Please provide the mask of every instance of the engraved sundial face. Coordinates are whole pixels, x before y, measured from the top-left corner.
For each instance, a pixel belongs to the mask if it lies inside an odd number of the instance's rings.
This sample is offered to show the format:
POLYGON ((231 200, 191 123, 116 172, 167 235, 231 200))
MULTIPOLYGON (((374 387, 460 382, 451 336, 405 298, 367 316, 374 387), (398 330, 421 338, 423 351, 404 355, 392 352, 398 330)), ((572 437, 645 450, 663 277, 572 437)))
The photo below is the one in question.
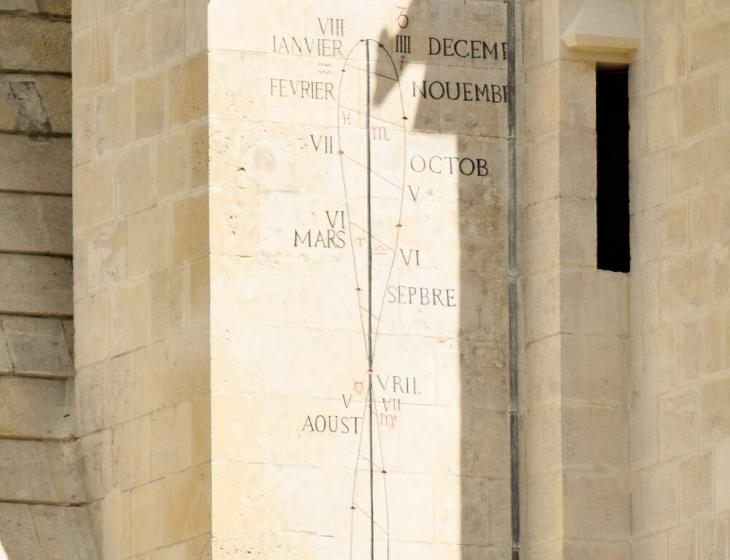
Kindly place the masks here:
POLYGON ((359 1, 304 0, 301 4, 274 0, 273 16, 251 27, 251 49, 240 59, 247 75, 265 77, 234 109, 254 122, 242 135, 258 161, 243 166, 258 188, 261 249, 257 262, 246 269, 257 276, 252 337, 262 342, 260 373, 270 408, 255 441, 267 442, 261 451, 244 455, 263 475, 263 496, 273 496, 266 532, 297 543, 297 560, 455 560, 503 556, 495 527, 509 519, 509 511, 487 511, 509 489, 508 446, 496 453, 486 440, 509 433, 502 414, 504 373, 501 363, 503 316, 491 311, 502 302, 505 254, 500 225, 505 215, 502 193, 505 77, 501 35, 502 1, 379 0, 359 1))
POLYGON ((377 357, 377 343, 380 323, 384 312, 387 291, 397 260, 405 191, 406 157, 406 120, 397 67, 386 47, 375 40, 363 39, 350 49, 343 64, 338 91, 338 115, 337 140, 354 268, 353 293, 357 303, 364 343, 363 367, 367 374, 362 429, 358 443, 353 481, 350 558, 390 558, 390 524, 387 491, 387 460, 383 451, 380 431, 379 414, 388 414, 388 402, 375 381, 381 360, 377 357), (395 82, 398 94, 375 106, 373 101, 375 78, 395 82), (369 548, 369 556, 363 555, 369 548))

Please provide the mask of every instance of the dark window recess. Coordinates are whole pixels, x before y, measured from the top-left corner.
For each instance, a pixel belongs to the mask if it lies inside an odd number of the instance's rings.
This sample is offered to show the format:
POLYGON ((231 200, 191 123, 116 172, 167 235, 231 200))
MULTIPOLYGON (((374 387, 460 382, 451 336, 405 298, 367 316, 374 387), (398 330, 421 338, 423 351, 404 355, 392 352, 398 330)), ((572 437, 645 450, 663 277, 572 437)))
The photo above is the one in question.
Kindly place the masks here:
POLYGON ((621 272, 630 272, 629 191, 629 131, 628 68, 622 69, 598 69, 596 77, 596 119, 597 141, 597 264, 599 269, 621 272))

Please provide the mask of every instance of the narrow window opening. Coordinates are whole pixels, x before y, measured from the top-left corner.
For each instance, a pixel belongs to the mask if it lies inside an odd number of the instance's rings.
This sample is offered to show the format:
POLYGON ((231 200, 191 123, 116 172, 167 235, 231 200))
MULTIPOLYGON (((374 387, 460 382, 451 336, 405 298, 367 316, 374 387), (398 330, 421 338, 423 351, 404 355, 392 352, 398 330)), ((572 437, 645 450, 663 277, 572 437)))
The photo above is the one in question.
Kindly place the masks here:
POLYGON ((596 78, 596 121, 597 143, 597 265, 599 269, 620 272, 630 272, 629 191, 629 129, 628 68, 619 68, 604 69, 598 68, 596 78))

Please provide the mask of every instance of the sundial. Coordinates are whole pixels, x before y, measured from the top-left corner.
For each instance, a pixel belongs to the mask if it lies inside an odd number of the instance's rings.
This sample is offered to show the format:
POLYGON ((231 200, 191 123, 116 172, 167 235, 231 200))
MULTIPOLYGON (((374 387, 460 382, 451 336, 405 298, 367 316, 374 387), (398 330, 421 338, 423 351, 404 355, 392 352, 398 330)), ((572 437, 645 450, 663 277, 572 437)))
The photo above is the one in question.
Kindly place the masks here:
POLYGON ((254 331, 268 357, 259 366, 270 411, 257 439, 267 445, 249 460, 265 473, 262 493, 276 513, 264 524, 277 538, 297 542, 297 560, 454 560, 502 557, 509 544, 509 452, 507 416, 500 410, 508 401, 503 351, 506 345, 502 303, 505 287, 504 198, 506 73, 503 2, 485 0, 462 2, 380 0, 336 3, 310 0, 257 24, 241 68, 264 81, 233 108, 253 122, 245 140, 254 165, 245 165, 260 195, 261 250, 254 271, 266 270, 266 294, 273 294, 256 309, 262 328, 254 331))
POLYGON ((387 291, 397 259, 406 185, 406 117, 397 67, 387 48, 376 40, 362 39, 350 49, 343 64, 338 90, 338 114, 337 141, 354 269, 353 294, 357 303, 364 345, 363 370, 367 372, 362 428, 357 448, 353 480, 350 558, 361 558, 369 540, 370 558, 390 559, 390 539, 387 482, 387 459, 383 452, 379 413, 388 413, 388 403, 374 381, 380 362, 377 353, 379 326, 384 313, 387 291), (391 102, 375 104, 373 100, 375 78, 393 82, 398 91, 391 102), (356 242, 355 232, 366 238, 364 243, 356 242))

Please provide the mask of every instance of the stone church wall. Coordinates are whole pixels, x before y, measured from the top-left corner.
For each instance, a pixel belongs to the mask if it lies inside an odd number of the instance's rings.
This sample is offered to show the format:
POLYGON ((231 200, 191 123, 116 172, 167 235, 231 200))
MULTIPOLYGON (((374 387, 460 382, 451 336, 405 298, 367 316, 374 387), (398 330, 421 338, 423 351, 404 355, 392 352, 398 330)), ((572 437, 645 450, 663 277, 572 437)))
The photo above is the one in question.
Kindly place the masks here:
POLYGON ((67 2, 8 0, 0 2, 0 466, 0 540, 10 560, 61 556, 109 560, 234 559, 497 560, 515 556, 532 560, 728 560, 730 527, 730 9, 724 0, 530 0, 516 2, 515 48, 510 50, 506 3, 498 0, 266 0, 74 0, 72 24, 67 2), (630 66, 631 272, 624 274, 596 268, 596 67, 630 66), (508 58, 516 54, 516 140, 508 125, 508 58), (516 207, 511 207, 510 143, 517 143, 516 207), (591 23, 590 31, 571 44, 563 32, 591 23), (510 253, 510 215, 516 222, 516 253, 510 253), (73 79, 69 65, 69 26, 73 28, 73 79), (607 4, 620 18, 595 18, 607 4), (73 134, 73 203, 71 195, 71 130, 73 134), (510 391, 510 362, 519 381, 510 391), (517 403, 520 423, 509 427, 517 403), (68 103, 73 80, 73 126, 68 103))
POLYGON ((632 115, 632 268, 630 284, 631 404, 631 457, 634 558, 727 558, 730 504, 730 188, 730 7, 725 1, 644 2, 635 9, 642 22, 642 47, 635 65, 631 89, 632 115))
POLYGON ((71 106, 70 1, 0 1, 0 232, 0 558, 16 560, 62 557, 71 560, 92 560, 96 557, 86 506, 87 495, 75 453, 74 398, 71 202, 71 106))
POLYGON ((207 75, 205 2, 157 1, 136 2, 83 0, 74 4, 73 31, 74 85, 74 307, 77 326, 76 347, 76 379, 77 427, 99 550, 104 559, 163 557, 205 558, 208 553, 210 524, 209 361, 207 75))

